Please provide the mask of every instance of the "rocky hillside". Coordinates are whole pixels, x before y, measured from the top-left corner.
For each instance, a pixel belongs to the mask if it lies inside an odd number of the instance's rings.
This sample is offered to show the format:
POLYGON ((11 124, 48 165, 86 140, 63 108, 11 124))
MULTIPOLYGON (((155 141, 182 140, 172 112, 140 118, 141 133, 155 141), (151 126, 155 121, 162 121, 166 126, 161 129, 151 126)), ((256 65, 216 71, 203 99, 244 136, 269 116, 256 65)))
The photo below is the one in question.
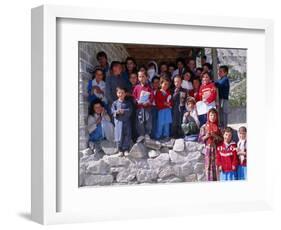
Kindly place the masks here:
MULTIPOLYGON (((218 65, 227 65, 229 68, 229 77, 231 86, 230 93, 230 106, 233 108, 237 108, 246 107, 246 87, 247 83, 246 79, 247 75, 247 50, 243 49, 217 49, 218 57, 218 65)), ((212 61, 211 52, 211 48, 206 48, 205 51, 207 57, 207 61, 211 63, 212 61)))

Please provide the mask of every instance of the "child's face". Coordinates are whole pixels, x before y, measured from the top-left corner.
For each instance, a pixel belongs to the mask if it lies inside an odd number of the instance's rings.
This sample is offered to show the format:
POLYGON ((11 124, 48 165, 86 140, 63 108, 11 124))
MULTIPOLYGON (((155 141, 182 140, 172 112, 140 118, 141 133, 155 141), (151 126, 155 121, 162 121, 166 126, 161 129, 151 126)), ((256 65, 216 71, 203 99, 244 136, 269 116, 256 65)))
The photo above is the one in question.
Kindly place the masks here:
POLYGON ((198 89, 200 88, 200 81, 198 80, 194 80, 193 83, 193 88, 198 89))
POLYGON ((169 66, 169 72, 172 73, 174 72, 175 68, 173 66, 169 66))
POLYGON ((190 81, 191 77, 190 73, 188 71, 184 76, 184 80, 189 81, 190 81))
POLYGON ((112 70, 113 74, 113 75, 117 76, 121 74, 122 70, 122 66, 119 64, 117 65, 115 65, 112 70))
POLYGON ((161 73, 169 71, 168 70, 168 69, 167 65, 161 65, 160 69, 161 73))
POLYGON ((192 71, 194 69, 196 65, 194 60, 190 60, 188 64, 188 66, 192 71))
POLYGON ((103 67, 105 67, 107 65, 107 61, 106 57, 102 56, 98 58, 99 65, 103 67))
POLYGON ((127 64, 123 63, 121 65, 122 72, 125 72, 126 70, 126 65, 127 64))
POLYGON ((118 99, 122 100, 122 102, 125 98, 126 94, 124 90, 118 89, 117 91, 117 95, 118 99))
POLYGON ((203 66, 203 71, 205 72, 209 72, 209 68, 207 66, 203 66))
POLYGON ((180 61, 177 63, 177 67, 180 69, 182 69, 184 66, 182 62, 180 61))
POLYGON ((129 80, 132 85, 136 85, 138 80, 137 74, 131 74, 129 80))
POLYGON ((232 138, 232 133, 230 132, 226 132, 223 134, 224 142, 226 143, 230 143, 232 138))
POLYGON ((147 77, 144 72, 139 72, 138 77, 138 79, 141 84, 145 84, 147 80, 147 77))
POLYGON ((202 80, 202 84, 208 84, 210 81, 210 77, 206 74, 204 74, 202 80))
POLYGON ((142 67, 138 70, 141 72, 145 72, 147 70, 143 67, 142 67))
POLYGON ((196 69, 196 76, 199 77, 201 76, 202 72, 199 68, 197 71, 196 69))
POLYGON ((136 67, 134 62, 132 60, 128 60, 126 64, 126 66, 128 70, 129 71, 133 71, 135 67, 136 67))
POLYGON ((99 70, 98 71, 97 70, 95 74, 95 78, 98 82, 99 81, 103 80, 103 72, 99 70))
POLYGON ((218 71, 219 78, 220 77, 226 76, 226 74, 224 70, 225 69, 220 68, 218 71))
POLYGON ((163 81, 161 85, 161 88, 166 91, 167 89, 168 91, 169 86, 169 82, 167 81, 163 81))
POLYGON ((98 103, 99 104, 95 104, 93 109, 94 111, 94 113, 99 114, 101 114, 103 112, 103 108, 102 105, 98 103))
POLYGON ((175 78, 174 79, 174 84, 176 88, 180 88, 182 83, 182 82, 181 78, 177 77, 175 78))
POLYGON ((158 89, 160 85, 160 81, 158 79, 154 79, 154 80, 152 84, 153 89, 156 90, 158 89))
POLYGON ((188 102, 187 106, 189 111, 191 111, 195 108, 195 104, 192 102, 188 102))
POLYGON ((212 113, 209 113, 209 118, 210 122, 214 123, 216 120, 216 114, 214 112, 210 112, 212 113))
POLYGON ((241 130, 239 132, 239 139, 242 140, 246 140, 246 132, 241 130))

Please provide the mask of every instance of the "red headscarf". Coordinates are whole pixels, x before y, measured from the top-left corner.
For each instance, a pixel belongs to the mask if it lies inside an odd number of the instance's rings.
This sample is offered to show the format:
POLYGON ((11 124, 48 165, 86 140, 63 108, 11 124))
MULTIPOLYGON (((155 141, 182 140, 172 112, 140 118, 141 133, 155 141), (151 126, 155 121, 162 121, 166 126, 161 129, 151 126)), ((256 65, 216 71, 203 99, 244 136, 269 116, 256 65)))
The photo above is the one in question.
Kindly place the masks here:
MULTIPOLYGON (((217 135, 221 136, 221 134, 218 124, 218 112, 214 109, 210 109, 208 113, 207 114, 207 120, 205 128, 206 133, 213 133, 217 135), (209 117, 210 113, 215 113, 216 117, 215 116, 215 121, 213 122, 210 121, 209 117)), ((209 144, 214 143, 214 139, 215 138, 211 137, 207 139, 207 143, 209 144)))

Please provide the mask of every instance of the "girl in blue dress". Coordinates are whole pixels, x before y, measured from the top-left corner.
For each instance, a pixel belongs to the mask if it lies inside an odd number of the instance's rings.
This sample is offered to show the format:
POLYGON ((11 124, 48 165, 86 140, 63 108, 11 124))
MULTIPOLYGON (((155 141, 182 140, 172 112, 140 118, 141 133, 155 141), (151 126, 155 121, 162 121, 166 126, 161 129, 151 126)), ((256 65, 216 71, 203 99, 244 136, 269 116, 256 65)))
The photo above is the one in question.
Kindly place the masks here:
POLYGON ((158 112, 157 126, 156 135, 156 139, 164 139, 170 137, 170 126, 172 122, 172 111, 171 113, 172 105, 172 97, 169 89, 170 83, 169 79, 165 78, 162 78, 160 84, 160 90, 157 91, 155 98, 156 108, 157 106, 158 112))

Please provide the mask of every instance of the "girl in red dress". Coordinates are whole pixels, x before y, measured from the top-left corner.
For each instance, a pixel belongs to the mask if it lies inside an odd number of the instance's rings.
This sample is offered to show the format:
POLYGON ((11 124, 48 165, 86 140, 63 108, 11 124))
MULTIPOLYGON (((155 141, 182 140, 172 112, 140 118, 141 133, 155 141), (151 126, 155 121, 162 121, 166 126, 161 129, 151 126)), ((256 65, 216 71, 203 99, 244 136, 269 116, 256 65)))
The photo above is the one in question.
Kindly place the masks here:
POLYGON ((205 144, 204 152, 205 154, 205 164, 206 180, 209 181, 216 181, 218 178, 217 174, 216 161, 216 153, 217 145, 223 140, 221 132, 218 125, 218 115, 217 111, 213 108, 211 109, 210 109, 207 115, 207 120, 206 124, 201 127, 199 136, 199 140, 200 142, 205 144))

